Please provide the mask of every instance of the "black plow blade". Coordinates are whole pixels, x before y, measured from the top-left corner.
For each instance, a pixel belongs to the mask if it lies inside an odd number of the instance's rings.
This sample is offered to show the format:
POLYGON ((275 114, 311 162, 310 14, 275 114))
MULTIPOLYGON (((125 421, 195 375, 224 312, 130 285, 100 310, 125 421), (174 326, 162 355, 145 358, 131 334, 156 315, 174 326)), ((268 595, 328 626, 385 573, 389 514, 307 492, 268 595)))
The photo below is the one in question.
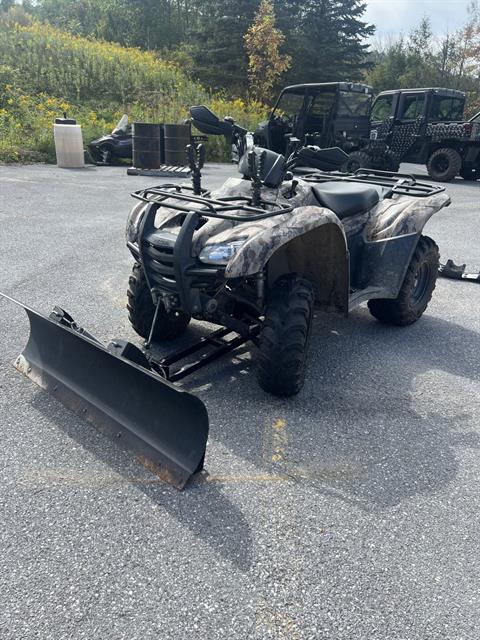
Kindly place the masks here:
POLYGON ((204 404, 196 397, 179 389, 148 369, 148 362, 137 348, 127 343, 112 343, 108 349, 75 324, 72 318, 58 309, 48 318, 10 298, 25 309, 30 323, 30 337, 24 350, 14 363, 17 369, 103 433, 114 438, 116 442, 135 454, 138 460, 165 481, 179 489, 183 488, 191 476, 202 469, 208 435, 208 415, 204 404), (130 359, 133 351, 135 363, 130 359))

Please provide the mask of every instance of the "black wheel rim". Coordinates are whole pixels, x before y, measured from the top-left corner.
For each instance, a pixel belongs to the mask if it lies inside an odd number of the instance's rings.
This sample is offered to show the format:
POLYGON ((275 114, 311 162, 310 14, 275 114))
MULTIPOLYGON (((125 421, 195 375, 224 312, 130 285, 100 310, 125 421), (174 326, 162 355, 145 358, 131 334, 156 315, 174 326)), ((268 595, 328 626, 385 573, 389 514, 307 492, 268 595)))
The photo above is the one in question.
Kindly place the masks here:
POLYGON ((421 305, 423 301, 425 295, 428 289, 430 281, 431 271, 430 267, 427 263, 423 263, 419 268, 416 275, 413 287, 411 291, 410 298, 412 306, 416 307, 421 305))
POLYGON ((434 170, 439 173, 445 173, 449 168, 449 162, 448 158, 444 155, 439 155, 438 157, 434 158, 433 165, 434 170))

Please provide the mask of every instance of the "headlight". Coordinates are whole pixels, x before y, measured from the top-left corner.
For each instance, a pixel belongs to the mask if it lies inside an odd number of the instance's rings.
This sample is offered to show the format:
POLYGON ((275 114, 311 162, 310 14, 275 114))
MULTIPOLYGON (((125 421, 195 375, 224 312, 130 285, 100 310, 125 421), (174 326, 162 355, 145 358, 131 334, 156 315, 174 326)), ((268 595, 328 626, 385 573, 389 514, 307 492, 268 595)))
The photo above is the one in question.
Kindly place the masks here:
POLYGON ((147 205, 143 201, 134 206, 129 215, 127 220, 126 229, 126 238, 127 242, 136 243, 138 236, 139 228, 147 205))
POLYGON ((246 242, 246 237, 229 242, 208 245, 200 252, 199 259, 203 262, 209 264, 215 264, 226 265, 242 246, 246 242))

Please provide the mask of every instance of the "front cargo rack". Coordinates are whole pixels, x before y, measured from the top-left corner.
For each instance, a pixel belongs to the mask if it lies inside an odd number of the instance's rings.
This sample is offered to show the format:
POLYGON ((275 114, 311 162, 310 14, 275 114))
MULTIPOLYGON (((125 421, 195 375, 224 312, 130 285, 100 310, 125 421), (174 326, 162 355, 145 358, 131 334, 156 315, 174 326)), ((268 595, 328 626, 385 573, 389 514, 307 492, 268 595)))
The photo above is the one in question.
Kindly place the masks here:
POLYGON ((191 186, 166 184, 137 191, 132 193, 133 197, 144 202, 165 207, 185 213, 193 212, 205 217, 209 217, 235 221, 255 221, 289 213, 293 210, 293 206, 281 203, 272 202, 265 200, 260 200, 260 206, 253 206, 251 198, 243 196, 233 196, 216 199, 211 197, 209 191, 205 190, 199 195, 194 194, 191 186), (196 205, 193 209, 191 205, 196 205))
POLYGON ((305 181, 313 183, 320 183, 330 181, 349 182, 373 184, 388 189, 387 197, 395 194, 416 197, 427 197, 441 193, 445 191, 445 187, 417 181, 414 175, 361 168, 352 174, 335 174, 323 172, 317 172, 308 174, 302 178, 305 181))

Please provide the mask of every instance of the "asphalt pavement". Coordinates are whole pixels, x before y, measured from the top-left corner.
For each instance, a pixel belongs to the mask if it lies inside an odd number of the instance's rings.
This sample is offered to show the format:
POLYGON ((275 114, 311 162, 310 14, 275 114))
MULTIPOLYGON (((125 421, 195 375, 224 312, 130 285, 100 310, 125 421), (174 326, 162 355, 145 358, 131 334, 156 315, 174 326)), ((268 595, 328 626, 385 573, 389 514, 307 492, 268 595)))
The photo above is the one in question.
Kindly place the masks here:
MULTIPOLYGON (((245 347, 195 375, 184 387, 203 399, 210 416, 211 430, 204 473, 180 493, 164 484, 112 443, 22 376, 11 365, 29 337, 24 311, 0 299, 0 639, 5 640, 248 640, 477 640, 480 636, 480 285, 440 279, 427 314, 408 329, 387 327, 375 321, 363 305, 347 319, 319 315, 315 318, 307 380, 303 392, 294 399, 274 399, 257 388, 253 355, 245 347)), ((36 165, 0 167, 0 290, 48 314, 55 303, 71 312, 78 322, 103 341, 122 336, 141 344, 127 322, 125 290, 132 262, 124 243, 125 220, 132 203, 130 191, 162 180, 128 176, 122 167, 90 168, 76 171, 36 165)), ((442 257, 480 269, 480 184, 458 180, 447 186, 453 203, 430 220, 425 231, 439 243, 442 257)), ((205 170, 205 183, 214 188, 235 171, 232 166, 212 165, 205 170)), ((190 338, 207 330, 197 323, 190 331, 190 338)), ((424 173, 419 166, 401 168, 424 173)))

